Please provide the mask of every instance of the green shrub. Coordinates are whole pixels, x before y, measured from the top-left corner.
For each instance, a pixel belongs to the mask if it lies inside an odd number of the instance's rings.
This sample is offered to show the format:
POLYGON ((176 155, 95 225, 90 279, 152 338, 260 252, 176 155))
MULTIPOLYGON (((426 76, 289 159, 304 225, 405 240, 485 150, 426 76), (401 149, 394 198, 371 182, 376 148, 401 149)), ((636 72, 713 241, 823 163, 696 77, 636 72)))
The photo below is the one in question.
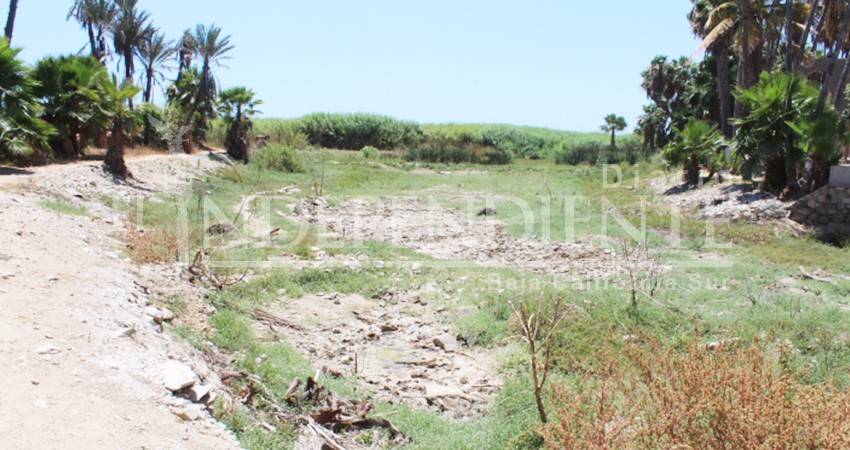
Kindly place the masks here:
POLYGON ((413 161, 424 161, 434 163, 456 164, 463 163, 499 165, 509 164, 513 162, 514 155, 509 151, 505 151, 490 147, 457 146, 451 145, 444 146, 435 144, 423 144, 407 152, 406 159, 413 161))
POLYGON ((380 157, 380 151, 374 147, 370 146, 366 146, 361 149, 361 153, 364 158, 367 159, 376 159, 380 157))
POLYGON ((258 150, 254 152, 251 158, 253 163, 264 169, 292 173, 300 173, 304 172, 304 166, 298 154, 290 147, 279 145, 273 145, 258 150))
POLYGON ((619 164, 625 162, 633 164, 639 161, 648 159, 650 155, 639 142, 632 140, 628 140, 615 147, 603 143, 590 141, 577 144, 573 146, 563 148, 555 154, 555 162, 558 164, 575 165, 584 164, 619 164))
POLYGON ((416 145, 421 141, 422 131, 417 123, 397 120, 390 117, 370 114, 338 114, 319 113, 306 116, 298 120, 301 132, 306 135, 310 144, 324 148, 343 149, 360 149, 367 145, 384 150, 388 150, 416 145))

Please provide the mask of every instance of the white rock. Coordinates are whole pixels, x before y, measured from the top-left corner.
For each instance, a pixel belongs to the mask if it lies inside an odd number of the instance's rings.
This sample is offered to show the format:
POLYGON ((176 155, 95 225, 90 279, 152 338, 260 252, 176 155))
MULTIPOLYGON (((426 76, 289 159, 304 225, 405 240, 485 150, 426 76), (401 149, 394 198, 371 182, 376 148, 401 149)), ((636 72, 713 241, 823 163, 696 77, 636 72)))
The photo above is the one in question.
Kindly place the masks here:
POLYGON ((170 360, 164 364, 163 371, 163 384, 165 388, 173 392, 192 386, 196 383, 197 377, 193 370, 187 365, 178 361, 170 360))

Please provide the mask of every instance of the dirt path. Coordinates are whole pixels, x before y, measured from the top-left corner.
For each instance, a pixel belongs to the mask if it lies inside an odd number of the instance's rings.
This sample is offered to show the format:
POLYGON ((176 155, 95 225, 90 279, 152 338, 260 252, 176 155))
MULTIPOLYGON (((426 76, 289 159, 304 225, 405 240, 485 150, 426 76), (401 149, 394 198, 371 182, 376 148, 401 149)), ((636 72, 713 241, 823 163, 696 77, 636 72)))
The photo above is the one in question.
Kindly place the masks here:
POLYGON ((204 412, 182 420, 176 414, 194 407, 163 388, 164 371, 176 360, 194 367, 197 373, 204 373, 204 364, 187 348, 159 331, 145 311, 150 301, 146 290, 140 287, 135 265, 121 255, 119 237, 124 227, 120 217, 94 199, 103 194, 125 199, 177 190, 201 170, 222 164, 205 155, 144 158, 129 163, 130 169, 145 183, 116 184, 102 173, 95 162, 38 168, 31 174, 0 176, 0 372, 4 373, 0 389, 0 448, 157 448, 239 448, 233 436, 204 412), (42 200, 59 196, 87 208, 93 217, 72 216, 45 209, 42 200))

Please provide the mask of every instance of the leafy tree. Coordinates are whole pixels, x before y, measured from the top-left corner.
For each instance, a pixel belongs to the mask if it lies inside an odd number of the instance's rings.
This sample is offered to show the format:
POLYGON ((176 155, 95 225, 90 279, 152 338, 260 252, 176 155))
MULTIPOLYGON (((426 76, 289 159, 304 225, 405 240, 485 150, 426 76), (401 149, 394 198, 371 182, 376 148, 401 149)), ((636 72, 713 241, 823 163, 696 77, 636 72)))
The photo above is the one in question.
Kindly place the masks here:
MULTIPOLYGON (((114 0, 118 9, 118 15, 112 23, 113 44, 116 52, 120 55, 123 60, 125 72, 125 80, 132 82, 135 69, 135 54, 153 32, 149 24, 149 12, 137 8, 138 0, 114 0)), ((131 110, 133 107, 131 97, 128 101, 131 110)))
POLYGON ((164 78, 160 70, 165 66, 168 59, 173 56, 176 51, 173 45, 173 41, 166 41, 164 34, 160 33, 154 28, 152 32, 148 33, 140 43, 136 50, 136 54, 144 67, 144 79, 143 101, 147 103, 151 102, 153 98, 153 89, 156 84, 160 84, 164 78))
POLYGON ((0 156, 17 157, 31 154, 35 151, 43 151, 48 149, 48 139, 56 133, 53 128, 39 117, 42 110, 33 91, 36 86, 36 82, 31 75, 31 69, 17 57, 21 50, 10 47, 7 40, 0 38, 0 156))
POLYGON ((625 130, 628 125, 626 121, 623 117, 614 114, 610 114, 604 118, 605 124, 600 127, 603 132, 611 132, 611 147, 616 147, 616 132, 625 130))
POLYGON ((109 52, 106 37, 106 30, 110 27, 117 16, 118 12, 117 6, 110 0, 75 0, 68 14, 68 19, 74 18, 87 31, 89 40, 91 56, 105 65, 109 52))
POLYGON ((60 151, 67 142, 72 150, 72 156, 81 156, 90 138, 100 136, 109 126, 109 108, 104 105, 103 86, 109 83, 109 75, 105 67, 91 57, 66 56, 64 57, 47 57, 36 64, 34 75, 37 84, 32 91, 40 99, 44 107, 43 118, 57 129, 59 142, 54 144, 60 151))
POLYGON ((685 183, 696 185, 700 183, 700 167, 708 162, 708 166, 713 169, 717 161, 720 151, 725 145, 725 141, 717 126, 698 120, 691 120, 682 130, 678 130, 676 141, 670 144, 663 152, 663 156, 671 165, 685 165, 684 176, 685 183))
POLYGON ((10 0, 10 4, 5 29, 5 38, 11 43, 13 33, 17 10, 18 4, 18 0, 10 0))
POLYGON ((235 87, 221 92, 219 99, 219 109, 223 116, 227 129, 227 133, 225 141, 225 146, 229 154, 235 159, 247 162, 249 145, 248 138, 248 133, 252 127, 251 117, 260 112, 255 108, 262 104, 261 100, 255 98, 254 92, 244 87, 235 87))
MULTIPOLYGON (((196 126, 198 122, 195 117, 195 113, 201 110, 211 111, 215 100, 214 91, 215 78, 212 70, 214 66, 220 66, 224 60, 228 59, 227 54, 234 48, 230 43, 230 36, 221 36, 221 29, 213 24, 208 28, 202 24, 196 27, 192 36, 193 49, 196 57, 202 62, 201 66, 200 79, 192 104, 184 120, 184 126, 188 126, 195 120, 196 126)), ((202 116, 199 124, 206 125, 208 116, 202 116)), ((199 137, 197 127, 193 132, 195 139, 199 137)), ((200 131, 207 129, 203 126, 200 131)))
POLYGON ((800 138, 813 130, 826 131, 831 128, 837 130, 835 123, 830 126, 820 121, 829 120, 837 121, 837 115, 817 113, 819 92, 817 88, 799 76, 780 73, 772 74, 764 73, 758 84, 751 89, 738 91, 735 96, 750 112, 744 117, 736 120, 739 130, 735 138, 736 151, 735 156, 740 164, 744 176, 750 179, 758 168, 764 167, 764 188, 777 192, 785 188, 793 189, 797 187, 797 169, 805 157, 806 147, 815 145, 822 146, 827 142, 834 147, 838 135, 825 136, 800 138))
POLYGON ((111 117, 111 133, 106 156, 104 162, 104 167, 107 172, 123 178, 132 177, 126 166, 124 159, 124 149, 127 139, 125 132, 124 117, 129 112, 125 105, 127 101, 137 95, 141 89, 128 82, 118 83, 117 78, 113 76, 111 82, 105 83, 101 86, 108 112, 111 117))

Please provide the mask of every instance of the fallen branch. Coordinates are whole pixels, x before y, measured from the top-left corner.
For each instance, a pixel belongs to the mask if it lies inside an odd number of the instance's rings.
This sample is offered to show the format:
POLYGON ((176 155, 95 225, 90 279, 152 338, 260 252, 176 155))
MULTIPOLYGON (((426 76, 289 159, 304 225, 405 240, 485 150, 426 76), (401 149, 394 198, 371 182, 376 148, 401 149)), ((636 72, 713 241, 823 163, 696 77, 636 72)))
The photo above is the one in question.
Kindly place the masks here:
POLYGON ((252 316, 257 320, 273 325, 290 328, 299 331, 304 331, 304 328, 299 325, 295 324, 284 319, 267 312, 259 309, 255 309, 255 310, 251 312, 252 316))

